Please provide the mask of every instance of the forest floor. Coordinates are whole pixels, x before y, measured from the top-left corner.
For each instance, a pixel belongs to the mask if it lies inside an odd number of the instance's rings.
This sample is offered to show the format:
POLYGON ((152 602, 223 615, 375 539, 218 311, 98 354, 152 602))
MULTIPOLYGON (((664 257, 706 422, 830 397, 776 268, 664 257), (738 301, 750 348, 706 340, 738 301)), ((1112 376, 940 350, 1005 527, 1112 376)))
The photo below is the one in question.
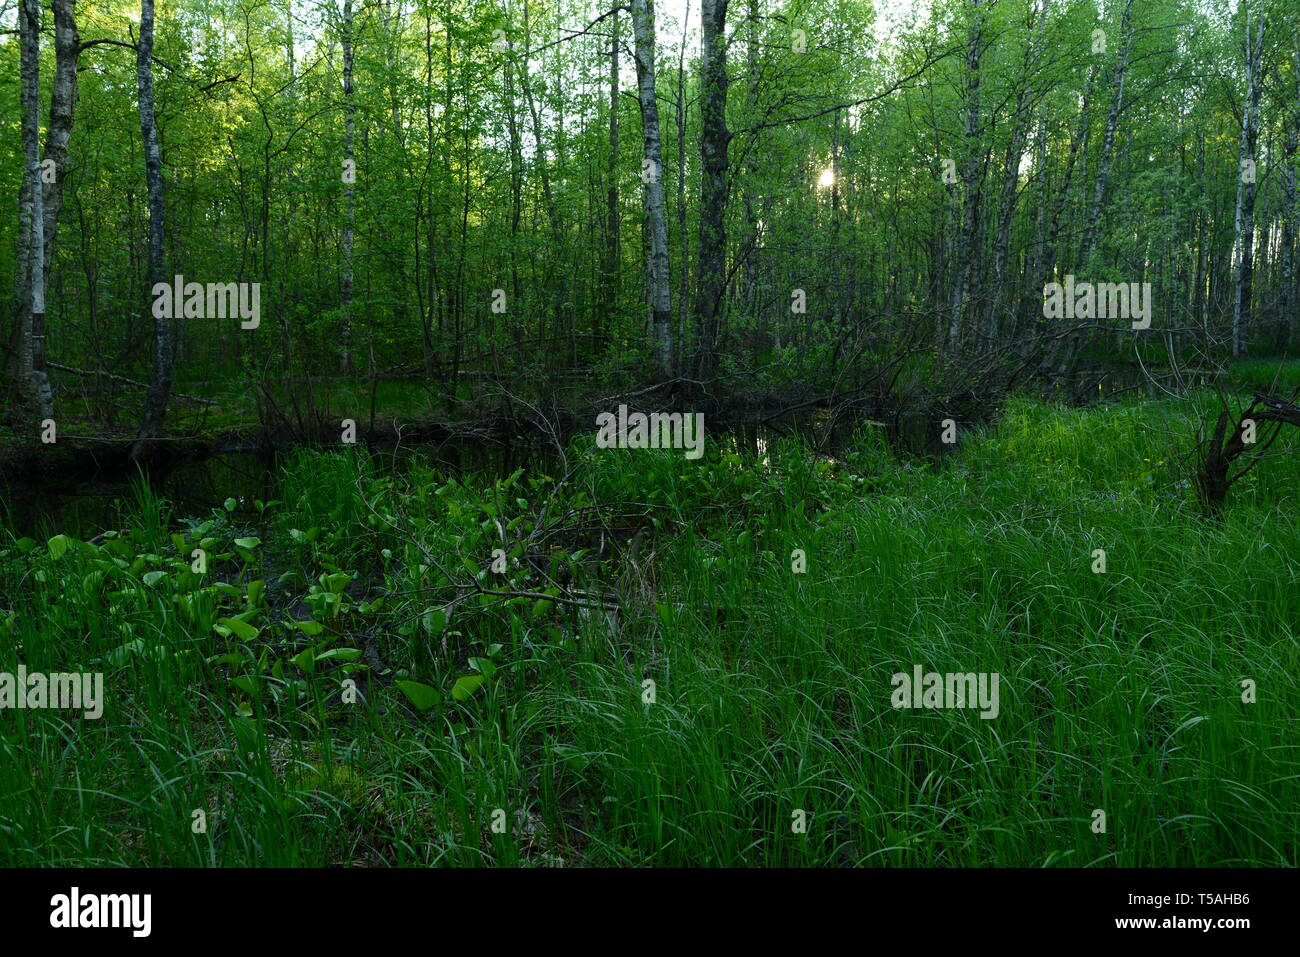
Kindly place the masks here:
POLYGON ((0 673, 103 673, 102 717, 60 708, 0 710, 0 865, 833 865, 1294 866, 1300 859, 1300 747, 1293 732, 1300 698, 1300 455, 1269 458, 1234 487, 1222 516, 1207 518, 1190 481, 1195 415, 1213 400, 1202 392, 1186 398, 1106 402, 1079 410, 1020 398, 938 461, 896 453, 869 427, 832 460, 791 441, 763 445, 757 460, 728 442, 713 442, 697 462, 674 450, 594 449, 590 434, 573 438, 563 462, 510 474, 453 474, 419 458, 385 469, 363 448, 295 453, 269 501, 228 500, 204 515, 179 515, 141 484, 120 525, 92 538, 0 536, 0 673), (997 709, 895 707, 898 678, 920 671, 998 676, 997 709))

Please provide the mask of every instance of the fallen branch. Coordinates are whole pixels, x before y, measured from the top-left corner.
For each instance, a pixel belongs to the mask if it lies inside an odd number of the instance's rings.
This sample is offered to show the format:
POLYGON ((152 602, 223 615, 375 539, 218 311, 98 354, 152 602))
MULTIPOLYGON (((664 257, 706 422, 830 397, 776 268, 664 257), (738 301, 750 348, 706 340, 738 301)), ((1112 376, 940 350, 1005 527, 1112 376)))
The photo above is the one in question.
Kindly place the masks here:
MULTIPOLYGON (((82 370, 47 361, 46 366, 53 369, 85 377, 104 377, 145 389, 149 388, 149 384, 116 374, 107 372, 82 370)), ((170 393, 172 397, 210 406, 220 404, 215 400, 213 400, 174 391, 170 393)))

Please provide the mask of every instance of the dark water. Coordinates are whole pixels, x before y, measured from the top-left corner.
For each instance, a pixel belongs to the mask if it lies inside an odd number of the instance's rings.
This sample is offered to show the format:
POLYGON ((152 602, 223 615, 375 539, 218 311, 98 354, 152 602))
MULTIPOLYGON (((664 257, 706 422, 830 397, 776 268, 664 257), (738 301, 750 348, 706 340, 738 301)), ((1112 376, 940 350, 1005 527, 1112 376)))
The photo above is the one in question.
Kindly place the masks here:
POLYGON ((133 484, 143 480, 156 494, 168 500, 176 516, 205 516, 229 496, 248 500, 273 498, 276 459, 243 452, 216 456, 148 474, 116 471, 97 475, 72 476, 65 480, 45 476, 38 480, 0 480, 0 497, 5 523, 19 534, 39 537, 59 533, 88 538, 105 529, 119 527, 123 509, 129 510, 134 497, 133 484))
MULTIPOLYGON (((276 499, 281 467, 291 452, 230 452, 148 471, 111 469, 97 474, 80 474, 61 479, 57 476, 0 478, 0 520, 19 535, 38 537, 63 533, 87 539, 106 529, 121 527, 123 512, 130 512, 140 482, 169 503, 174 518, 205 517, 232 496, 251 513, 253 501, 276 499)), ((405 447, 372 447, 375 465, 381 471, 394 470, 413 455, 419 455, 453 471, 491 471, 506 475, 521 465, 544 467, 556 459, 556 451, 524 440, 506 445, 481 442, 405 447)))
MULTIPOLYGON (((279 499, 277 487, 287 453, 230 452, 146 472, 113 470, 98 474, 0 478, 0 521, 17 533, 39 538, 61 533, 87 539, 106 529, 122 527, 123 513, 132 511, 138 484, 144 482, 155 495, 168 501, 174 519, 204 517, 231 497, 245 504, 239 509, 253 515, 253 501, 279 499)), ((507 442, 465 441, 409 446, 371 446, 375 465, 381 471, 398 470, 414 454, 454 472, 475 472, 504 476, 521 467, 555 473, 559 458, 556 447, 538 439, 521 437, 507 442)), ((783 419, 772 426, 749 424, 709 432, 708 442, 753 461, 774 457, 786 439, 795 435, 822 454, 837 455, 861 425, 857 418, 818 412, 783 419)), ((938 428, 927 419, 903 417, 886 437, 903 451, 926 454, 950 451, 938 445, 938 428)))

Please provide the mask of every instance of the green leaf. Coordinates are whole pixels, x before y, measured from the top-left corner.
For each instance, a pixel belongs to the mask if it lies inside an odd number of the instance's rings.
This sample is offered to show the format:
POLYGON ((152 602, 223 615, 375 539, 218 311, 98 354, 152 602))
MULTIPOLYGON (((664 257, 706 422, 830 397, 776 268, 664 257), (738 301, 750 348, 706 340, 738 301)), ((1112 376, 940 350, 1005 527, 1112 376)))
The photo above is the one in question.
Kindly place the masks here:
POLYGON ((58 560, 67 550, 70 540, 66 535, 60 534, 50 538, 47 544, 51 557, 58 560))
POLYGON ((260 539, 256 537, 244 537, 235 539, 233 543, 240 548, 253 549, 259 546, 261 543, 260 539))
POLYGON ((258 629, 237 618, 219 618, 217 624, 213 627, 223 626, 230 632, 245 642, 257 637, 258 629))
POLYGON ((468 700, 487 680, 483 675, 472 675, 459 678, 453 687, 452 694, 453 698, 458 701, 468 700))
POLYGON ((496 669, 495 664, 488 658, 477 657, 468 659, 468 664, 476 671, 480 672, 485 678, 489 679, 494 676, 496 669))
POLYGON ((95 597, 98 593, 104 582, 105 574, 102 570, 95 570, 87 574, 82 582, 82 590, 84 595, 89 598, 95 597))
POLYGON ((322 576, 322 582, 330 593, 336 595, 341 595, 352 580, 353 576, 350 572, 345 571, 341 571, 327 576, 322 576))
POLYGON ((265 581, 260 579, 249 582, 247 588, 247 601, 250 606, 254 606, 258 605, 265 590, 265 581))
POLYGON ((337 648, 324 652, 316 657, 316 661, 319 661, 336 658, 346 661, 352 661, 357 659, 361 654, 360 649, 350 648, 337 648))
POLYGON ((324 630, 324 626, 313 620, 296 621, 292 624, 309 636, 315 636, 321 634, 324 630))
POLYGON ((109 662, 115 666, 119 666, 125 663, 127 659, 133 655, 140 653, 143 648, 143 641, 140 639, 135 639, 109 651, 106 656, 109 662))
POLYGON ((656 609, 662 625, 666 628, 672 627, 672 610, 669 605, 662 603, 656 603, 656 609))
POLYGON ((415 707, 422 711, 427 711, 441 699, 437 689, 421 683, 407 680, 399 680, 394 683, 415 707))
POLYGON ((144 575, 142 580, 146 586, 152 586, 162 579, 165 578, 167 573, 159 570, 150 572, 144 575))
POLYGON ((314 649, 308 648, 298 654, 289 660, 303 672, 312 673, 314 669, 314 664, 316 659, 314 649))
POLYGON ((435 609, 424 615, 424 625, 426 629, 431 636, 437 636, 441 634, 445 628, 447 623, 447 617, 444 609, 435 609))
POLYGON ((240 676, 232 679, 232 684, 250 695, 256 696, 259 692, 260 686, 256 677, 250 676, 240 676))
POLYGON ((237 505, 236 499, 232 497, 225 499, 224 507, 227 512, 233 512, 237 505))
POLYGON ((553 744, 550 749, 554 755, 564 761, 569 768, 576 773, 582 773, 591 764, 591 759, 587 754, 572 746, 561 744, 553 744))

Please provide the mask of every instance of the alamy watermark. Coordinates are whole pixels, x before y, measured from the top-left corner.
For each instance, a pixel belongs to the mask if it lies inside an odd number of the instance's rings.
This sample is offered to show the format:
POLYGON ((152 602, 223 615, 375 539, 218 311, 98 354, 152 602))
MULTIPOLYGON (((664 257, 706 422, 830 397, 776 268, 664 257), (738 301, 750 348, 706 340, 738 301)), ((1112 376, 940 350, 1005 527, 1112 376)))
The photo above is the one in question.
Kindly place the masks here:
POLYGON ((82 710, 86 719, 99 719, 103 713, 103 673, 54 673, 28 672, 25 666, 20 664, 16 673, 0 672, 0 709, 44 709, 49 708, 82 710))
POLYGON ((981 719, 995 719, 1000 712, 999 695, 999 673, 923 673, 922 665, 916 664, 911 675, 905 672, 894 673, 891 680, 894 690, 891 695, 891 705, 895 708, 927 709, 980 708, 981 719))
POLYGON ((1052 282, 1044 286, 1043 314, 1045 318, 1081 318, 1130 319, 1133 330, 1150 328, 1152 306, 1151 283, 1106 283, 1076 282, 1073 274, 1066 274, 1064 283, 1052 282))
POLYGON ((97 928, 129 928, 136 938, 148 937, 151 932, 151 894, 82 894, 77 886, 73 886, 68 894, 56 894, 51 899, 50 927, 58 929, 97 928))
POLYGON ((152 288, 154 318, 240 318, 242 329, 256 329, 260 323, 260 283, 211 283, 185 282, 182 274, 176 274, 172 283, 158 282, 152 288))
POLYGON ((597 433, 596 442, 598 448, 663 448, 686 449, 686 459, 698 459, 703 455, 704 433, 703 413, 628 413, 626 405, 619 405, 617 414, 607 411, 596 416, 597 433))

